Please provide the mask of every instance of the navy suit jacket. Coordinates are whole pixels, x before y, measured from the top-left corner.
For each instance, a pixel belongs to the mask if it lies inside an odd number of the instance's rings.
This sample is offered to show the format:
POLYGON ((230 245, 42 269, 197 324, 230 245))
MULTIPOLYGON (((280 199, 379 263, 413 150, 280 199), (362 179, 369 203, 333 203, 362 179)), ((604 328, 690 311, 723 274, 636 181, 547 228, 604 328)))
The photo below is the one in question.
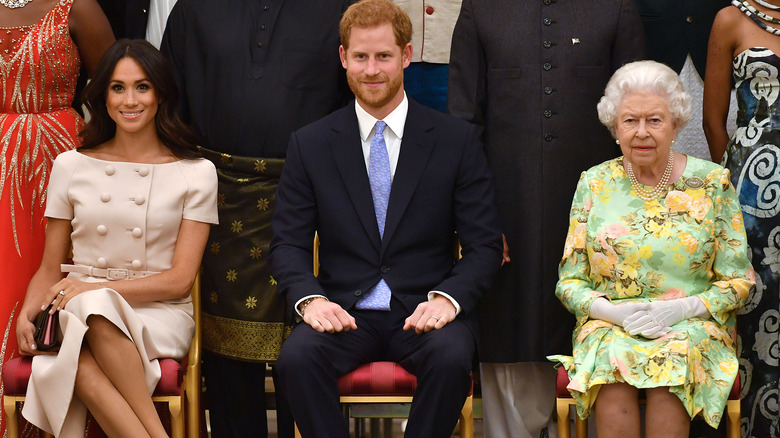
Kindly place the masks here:
POLYGON ((293 133, 288 147, 287 158, 278 189, 272 225, 274 233, 271 243, 270 264, 280 292, 286 294, 289 310, 303 297, 319 293, 349 311, 359 298, 383 278, 411 314, 431 289, 446 292, 460 304, 463 316, 470 320, 477 301, 488 288, 501 263, 502 241, 489 168, 475 126, 427 108, 410 99, 400 154, 391 188, 384 237, 380 239, 361 142, 354 102, 322 119, 293 133), (319 278, 312 275, 312 248, 315 231, 319 234, 319 278), (462 248, 462 259, 456 260, 456 232, 462 248))

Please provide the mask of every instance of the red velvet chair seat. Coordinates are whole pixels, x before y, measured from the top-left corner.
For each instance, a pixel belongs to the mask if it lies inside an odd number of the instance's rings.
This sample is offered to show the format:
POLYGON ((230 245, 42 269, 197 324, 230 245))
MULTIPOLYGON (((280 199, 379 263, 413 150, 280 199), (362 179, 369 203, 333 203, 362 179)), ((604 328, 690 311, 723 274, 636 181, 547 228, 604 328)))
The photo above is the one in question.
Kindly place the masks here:
MULTIPOLYGON (((4 387, 5 394, 12 395, 25 395, 26 393, 31 372, 32 357, 25 356, 12 358, 3 365, 3 374, 2 378, 4 387)), ((180 395, 185 371, 188 363, 188 358, 186 357, 181 362, 168 358, 160 360, 162 375, 160 380, 155 388, 154 395, 180 395)))
POLYGON ((341 396, 409 396, 413 395, 417 386, 417 380, 415 376, 408 372, 399 364, 392 362, 372 362, 361 366, 338 379, 339 392, 341 396))

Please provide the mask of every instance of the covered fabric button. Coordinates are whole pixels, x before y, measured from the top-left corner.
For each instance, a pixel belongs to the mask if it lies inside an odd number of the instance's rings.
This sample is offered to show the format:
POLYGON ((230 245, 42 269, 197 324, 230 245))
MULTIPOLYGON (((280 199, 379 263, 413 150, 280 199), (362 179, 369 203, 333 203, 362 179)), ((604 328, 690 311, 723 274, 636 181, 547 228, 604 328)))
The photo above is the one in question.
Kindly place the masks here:
POLYGON ((143 236, 143 231, 141 228, 137 227, 132 230, 132 234, 134 237, 139 238, 143 236))
POLYGON ((98 257, 96 263, 97 267, 102 268, 106 267, 107 266, 107 262, 105 258, 103 257, 98 257))
POLYGON ((105 203, 110 201, 111 200, 111 196, 110 193, 104 192, 105 193, 101 193, 100 197, 101 201, 105 203))
POLYGON ((149 173, 149 168, 146 167, 142 167, 138 170, 138 174, 142 177, 146 177, 149 173))
POLYGON ((100 235, 106 235, 107 233, 107 227, 104 225, 98 225, 97 228, 97 233, 100 235))
POLYGON ((136 270, 140 270, 143 266, 142 262, 139 260, 136 259, 131 262, 131 264, 133 269, 136 270))
POLYGON ((106 175, 111 176, 115 173, 115 169, 113 165, 108 165, 105 167, 105 171, 106 175))
POLYGON ((136 197, 135 195, 134 201, 136 205, 140 205, 144 204, 145 200, 145 196, 143 195, 137 195, 136 197))

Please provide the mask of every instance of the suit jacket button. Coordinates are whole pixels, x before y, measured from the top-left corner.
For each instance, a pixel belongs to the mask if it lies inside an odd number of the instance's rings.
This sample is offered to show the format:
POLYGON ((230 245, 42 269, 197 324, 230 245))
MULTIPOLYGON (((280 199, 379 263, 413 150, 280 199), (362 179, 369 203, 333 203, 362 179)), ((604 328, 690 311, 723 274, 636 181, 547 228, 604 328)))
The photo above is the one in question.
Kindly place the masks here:
POLYGON ((387 266, 384 265, 380 267, 380 272, 383 274, 385 274, 391 269, 387 266))
POLYGON ((358 297, 362 295, 363 291, 361 290, 356 290, 354 293, 355 296, 358 297))

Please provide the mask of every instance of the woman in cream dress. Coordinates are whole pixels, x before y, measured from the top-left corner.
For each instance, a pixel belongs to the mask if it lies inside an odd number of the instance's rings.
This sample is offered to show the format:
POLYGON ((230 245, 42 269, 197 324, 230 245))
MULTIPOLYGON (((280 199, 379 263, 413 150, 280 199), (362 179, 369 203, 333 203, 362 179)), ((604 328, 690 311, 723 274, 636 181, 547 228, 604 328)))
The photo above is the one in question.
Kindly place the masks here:
POLYGON ((175 116, 178 94, 166 60, 146 41, 119 40, 107 51, 84 95, 92 118, 82 134, 82 148, 61 154, 55 161, 51 177, 46 215, 48 222, 43 262, 30 283, 16 329, 21 353, 35 355, 23 416, 40 428, 61 437, 83 437, 86 411, 90 411, 106 433, 112 437, 167 437, 150 396, 160 376, 158 357, 182 358, 187 352, 194 330, 189 292, 198 269, 211 224, 217 223, 215 166, 200 158, 186 128, 175 116), (34 318, 51 302, 59 311, 63 342, 57 354, 38 354, 34 340, 34 318), (71 247, 73 264, 65 264, 71 247))

